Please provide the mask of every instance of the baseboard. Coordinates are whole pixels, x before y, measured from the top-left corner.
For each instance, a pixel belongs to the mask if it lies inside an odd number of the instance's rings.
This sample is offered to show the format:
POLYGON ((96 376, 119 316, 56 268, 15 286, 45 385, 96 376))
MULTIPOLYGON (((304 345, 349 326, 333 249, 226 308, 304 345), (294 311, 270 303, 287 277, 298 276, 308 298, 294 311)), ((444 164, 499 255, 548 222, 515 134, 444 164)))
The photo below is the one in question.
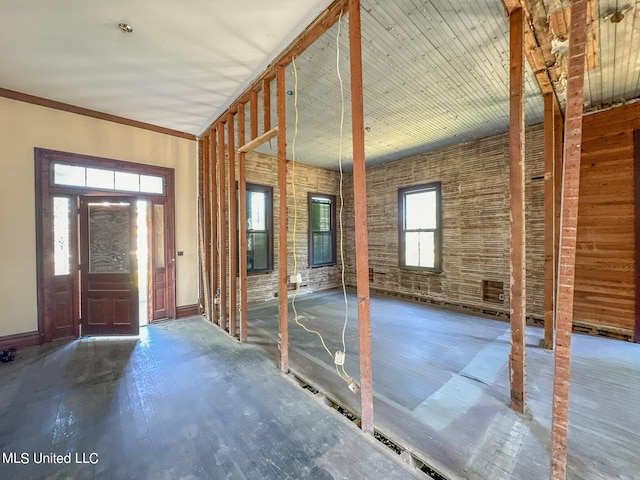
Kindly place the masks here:
POLYGON ((11 335, 0 337, 0 350, 4 350, 10 348, 14 348, 18 350, 29 347, 37 346, 41 344, 40 334, 36 331, 32 332, 28 332, 19 334, 11 335))
POLYGON ((197 315, 201 314, 199 304, 193 304, 191 305, 178 306, 176 309, 176 318, 183 318, 197 315))

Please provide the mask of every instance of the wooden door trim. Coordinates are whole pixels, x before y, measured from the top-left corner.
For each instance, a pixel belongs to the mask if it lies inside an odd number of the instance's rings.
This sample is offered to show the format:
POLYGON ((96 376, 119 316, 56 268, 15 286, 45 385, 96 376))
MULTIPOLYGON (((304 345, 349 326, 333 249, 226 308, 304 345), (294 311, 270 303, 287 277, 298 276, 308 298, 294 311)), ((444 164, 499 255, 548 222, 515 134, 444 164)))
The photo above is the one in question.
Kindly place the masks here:
MULTIPOLYGON (((34 147, 34 155, 36 237, 37 315, 40 343, 52 342, 53 338, 51 290, 53 273, 53 259, 51 255, 53 240, 51 213, 51 200, 53 196, 69 196, 73 198, 92 195, 131 196, 131 193, 58 186, 52 184, 52 165, 56 162, 84 166, 93 166, 123 171, 163 176, 165 183, 165 195, 134 194, 140 199, 165 203, 165 247, 167 260, 171 260, 167 277, 168 299, 168 314, 170 318, 176 318, 176 307, 175 216, 175 194, 174 169, 160 166, 141 164, 119 160, 34 147)), ((77 337, 79 315, 75 319, 75 334, 77 337)), ((76 265, 79 259, 74 259, 76 265)))

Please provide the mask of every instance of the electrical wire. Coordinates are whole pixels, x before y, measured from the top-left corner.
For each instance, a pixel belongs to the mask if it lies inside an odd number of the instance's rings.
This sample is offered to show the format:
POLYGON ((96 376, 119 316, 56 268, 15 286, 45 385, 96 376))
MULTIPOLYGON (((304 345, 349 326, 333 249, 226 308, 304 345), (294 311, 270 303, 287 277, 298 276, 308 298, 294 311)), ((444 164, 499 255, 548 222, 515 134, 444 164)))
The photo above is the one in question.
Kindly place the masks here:
MULTIPOLYGON (((294 201, 293 245, 293 262, 294 264, 293 273, 296 278, 298 273, 297 260, 297 199, 295 181, 295 172, 296 158, 295 147, 298 134, 299 120, 299 114, 297 102, 298 100, 298 75, 295 61, 295 57, 292 57, 292 62, 294 77, 294 108, 295 114, 294 131, 291 148, 292 152, 292 193, 294 201)), ((314 334, 318 336, 325 350, 334 362, 334 356, 327 346, 321 333, 316 330, 310 329, 300 321, 295 302, 300 290, 300 282, 296 282, 296 287, 291 300, 295 323, 309 333, 314 334)))
MULTIPOLYGON (((336 67, 340 88, 341 105, 339 139, 339 153, 338 157, 340 178, 339 185, 340 204, 339 209, 339 244, 341 268, 341 284, 343 293, 345 312, 341 338, 342 344, 342 351, 346 358, 346 342, 345 338, 349 317, 347 292, 346 292, 343 224, 344 195, 343 188, 344 183, 343 160, 343 139, 345 108, 344 89, 343 81, 340 70, 340 40, 342 11, 338 21, 338 30, 336 40, 336 67)), ((294 56, 292 62, 294 77, 294 106, 295 116, 294 133, 292 141, 292 192, 294 199, 293 251, 294 263, 293 273, 297 278, 297 200, 295 184, 295 170, 296 160, 295 147, 298 134, 299 121, 298 100, 298 74, 294 56)), ((292 300, 292 307, 296 324, 308 332, 318 336, 325 350, 334 362, 337 375, 351 386, 355 383, 353 378, 346 372, 344 361, 340 366, 335 361, 335 357, 327 346, 321 333, 308 327, 300 322, 295 302, 300 289, 300 282, 296 282, 296 288, 292 300)))
MULTIPOLYGON (((338 28, 336 40, 336 69, 340 87, 341 109, 340 121, 339 144, 339 171, 340 175, 339 188, 340 203, 339 214, 339 244, 341 264, 341 283, 343 294, 345 309, 345 317, 342 332, 342 341, 343 351, 346 357, 346 346, 345 335, 348 322, 348 301, 346 289, 345 274, 343 222, 344 195, 343 190, 344 177, 343 170, 343 135, 345 110, 344 89, 340 66, 340 41, 342 13, 341 11, 338 22, 338 28)), ((342 369, 345 376, 349 379, 352 379, 345 370, 343 363, 342 369)))

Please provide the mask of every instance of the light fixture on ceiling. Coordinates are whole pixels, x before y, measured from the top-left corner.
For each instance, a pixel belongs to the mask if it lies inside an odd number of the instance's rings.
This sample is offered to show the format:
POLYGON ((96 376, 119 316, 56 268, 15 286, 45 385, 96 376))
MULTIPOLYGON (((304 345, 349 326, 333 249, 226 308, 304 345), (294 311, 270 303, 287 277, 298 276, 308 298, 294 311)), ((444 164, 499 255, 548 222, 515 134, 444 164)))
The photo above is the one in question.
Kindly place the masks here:
POLYGON ((616 24, 620 23, 625 17, 626 13, 633 9, 634 6, 628 5, 624 7, 616 10, 607 14, 602 18, 605 20, 609 20, 611 23, 616 24))
POLYGON ((610 19, 611 23, 619 23, 624 19, 625 15, 620 11, 616 11, 611 17, 610 19))
POLYGON ((133 31, 133 27, 129 24, 124 22, 120 22, 118 25, 119 29, 124 33, 132 33, 133 31))

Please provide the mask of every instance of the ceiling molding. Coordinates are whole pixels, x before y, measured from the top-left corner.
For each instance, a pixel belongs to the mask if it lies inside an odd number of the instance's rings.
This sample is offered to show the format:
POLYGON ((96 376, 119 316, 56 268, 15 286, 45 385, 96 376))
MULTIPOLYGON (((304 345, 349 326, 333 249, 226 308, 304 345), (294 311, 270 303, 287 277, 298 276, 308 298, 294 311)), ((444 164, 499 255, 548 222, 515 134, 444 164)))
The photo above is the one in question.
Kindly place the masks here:
POLYGON ((147 130, 163 134, 195 141, 196 137, 195 135, 166 128, 114 115, 88 109, 31 95, 2 88, 0 88, 0 97, 6 98, 31 104, 80 115, 147 130))

